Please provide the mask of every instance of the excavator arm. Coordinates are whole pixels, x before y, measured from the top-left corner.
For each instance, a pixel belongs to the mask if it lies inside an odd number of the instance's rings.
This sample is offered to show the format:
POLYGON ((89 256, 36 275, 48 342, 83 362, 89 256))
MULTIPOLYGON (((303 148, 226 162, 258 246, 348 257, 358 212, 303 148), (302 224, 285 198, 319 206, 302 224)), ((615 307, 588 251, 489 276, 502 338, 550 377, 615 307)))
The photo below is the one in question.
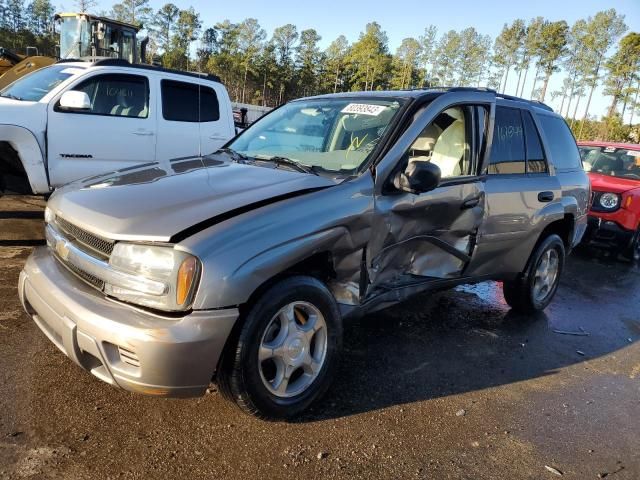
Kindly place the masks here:
POLYGON ((0 90, 4 88, 14 81, 31 72, 52 64, 56 62, 56 58, 44 56, 35 56, 25 57, 5 48, 0 48, 0 90))

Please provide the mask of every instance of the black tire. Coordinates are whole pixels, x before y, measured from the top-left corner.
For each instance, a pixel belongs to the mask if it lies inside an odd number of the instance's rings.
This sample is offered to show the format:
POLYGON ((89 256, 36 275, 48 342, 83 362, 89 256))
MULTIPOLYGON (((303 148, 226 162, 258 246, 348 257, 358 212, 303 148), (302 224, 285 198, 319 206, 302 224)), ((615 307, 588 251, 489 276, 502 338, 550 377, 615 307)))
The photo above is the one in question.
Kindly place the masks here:
POLYGON ((632 240, 631 244, 626 248, 622 255, 627 260, 634 264, 640 263, 640 226, 635 233, 632 240))
POLYGON ((246 314, 236 344, 226 349, 217 377, 218 386, 223 396, 237 404, 244 412, 263 419, 276 420, 291 418, 301 413, 325 393, 335 372, 342 343, 342 320, 334 297, 322 282, 312 277, 296 276, 282 280, 271 287, 259 297, 246 314), (310 385, 299 394, 288 398, 280 398, 266 388, 259 368, 258 351, 266 330, 274 316, 284 307, 293 302, 308 302, 320 311, 326 324, 326 353, 318 374, 310 385))
POLYGON ((545 238, 539 243, 528 261, 526 269, 516 280, 503 282, 503 291, 505 299, 508 305, 515 311, 523 313, 531 313, 543 310, 548 306, 556 292, 562 272, 564 268, 565 254, 565 247, 561 238, 555 234, 551 234, 545 238), (536 298, 534 293, 535 277, 535 273, 545 254, 551 250, 555 250, 558 260, 558 270, 552 286, 548 291, 543 298, 536 298))

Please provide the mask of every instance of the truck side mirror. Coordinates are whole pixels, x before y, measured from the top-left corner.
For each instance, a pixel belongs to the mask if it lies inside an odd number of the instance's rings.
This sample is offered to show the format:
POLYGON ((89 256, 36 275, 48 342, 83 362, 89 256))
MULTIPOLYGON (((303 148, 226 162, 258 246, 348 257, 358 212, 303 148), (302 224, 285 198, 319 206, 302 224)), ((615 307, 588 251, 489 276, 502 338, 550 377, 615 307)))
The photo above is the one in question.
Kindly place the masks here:
POLYGON ((394 180, 394 185, 397 189, 417 194, 424 193, 431 191, 438 187, 441 179, 441 170, 437 165, 428 161, 416 161, 408 163, 406 170, 399 172, 394 180))
POLYGON ((59 104, 60 109, 64 110, 73 111, 91 110, 91 105, 89 97, 87 93, 79 91, 67 91, 61 96, 59 104))

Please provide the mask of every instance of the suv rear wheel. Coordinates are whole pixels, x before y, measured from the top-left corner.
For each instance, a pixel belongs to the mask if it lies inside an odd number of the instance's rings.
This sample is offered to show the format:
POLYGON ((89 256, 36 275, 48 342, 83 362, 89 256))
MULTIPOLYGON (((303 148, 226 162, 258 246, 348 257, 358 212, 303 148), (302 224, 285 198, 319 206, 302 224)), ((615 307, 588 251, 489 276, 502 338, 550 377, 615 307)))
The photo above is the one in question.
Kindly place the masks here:
POLYGON ((552 234, 545 238, 538 246, 529 260, 526 271, 517 279, 513 281, 505 281, 503 285, 504 296, 507 303, 515 310, 525 313, 529 313, 542 310, 548 306, 556 292, 564 265, 565 255, 564 243, 558 235, 552 234))
POLYGON ((313 277, 295 276, 277 283, 262 295, 248 312, 236 345, 225 353, 218 377, 220 392, 246 412, 262 418, 281 419, 295 416, 305 409, 327 390, 337 363, 342 337, 342 322, 337 305, 331 293, 323 283, 313 277))

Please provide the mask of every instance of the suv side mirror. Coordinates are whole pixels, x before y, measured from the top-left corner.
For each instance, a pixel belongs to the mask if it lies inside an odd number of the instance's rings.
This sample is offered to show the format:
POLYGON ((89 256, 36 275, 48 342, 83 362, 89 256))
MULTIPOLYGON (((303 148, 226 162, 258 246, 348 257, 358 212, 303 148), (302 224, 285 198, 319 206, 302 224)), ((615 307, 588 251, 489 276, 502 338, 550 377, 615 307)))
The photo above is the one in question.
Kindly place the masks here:
POLYGON ((67 91, 61 96, 59 104, 60 109, 65 110, 76 111, 89 110, 91 109, 91 105, 89 97, 87 93, 79 91, 67 91))
POLYGON ((441 179, 441 170, 437 165, 428 161, 415 161, 409 163, 405 171, 399 172, 394 180, 394 186, 400 190, 406 191, 417 194, 431 191, 438 187, 441 179))

